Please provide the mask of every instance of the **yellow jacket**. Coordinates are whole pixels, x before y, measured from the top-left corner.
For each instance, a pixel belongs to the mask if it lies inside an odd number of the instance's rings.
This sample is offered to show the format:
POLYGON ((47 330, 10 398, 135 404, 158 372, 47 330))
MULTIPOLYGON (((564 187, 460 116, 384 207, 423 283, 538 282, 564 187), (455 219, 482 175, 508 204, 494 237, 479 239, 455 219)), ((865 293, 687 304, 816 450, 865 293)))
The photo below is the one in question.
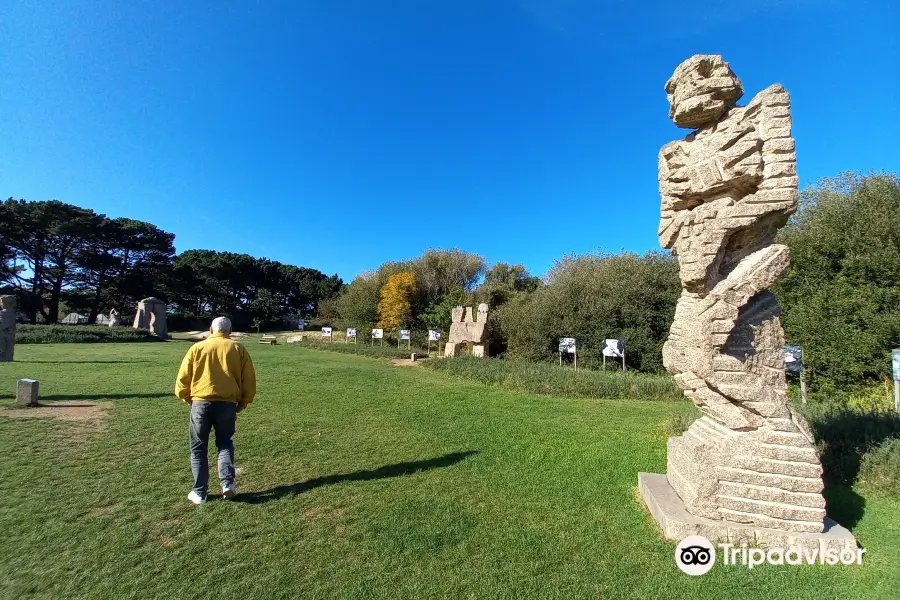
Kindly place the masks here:
POLYGON ((182 362, 175 384, 175 396, 187 402, 195 400, 236 402, 242 409, 253 401, 256 391, 256 378, 253 364, 246 349, 221 333, 214 333, 205 340, 195 344, 188 350, 182 362))

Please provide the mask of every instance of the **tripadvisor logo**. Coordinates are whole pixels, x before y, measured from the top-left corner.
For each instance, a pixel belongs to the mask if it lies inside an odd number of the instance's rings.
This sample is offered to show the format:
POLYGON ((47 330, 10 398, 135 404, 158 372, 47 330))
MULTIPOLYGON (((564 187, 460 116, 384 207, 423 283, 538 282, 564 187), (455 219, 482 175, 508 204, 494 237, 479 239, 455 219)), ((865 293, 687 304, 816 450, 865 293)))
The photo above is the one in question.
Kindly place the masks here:
MULTIPOLYGON (((821 550, 817 548, 810 551, 793 545, 788 548, 767 548, 749 547, 745 544, 737 547, 732 543, 719 543, 718 548, 721 552, 722 564, 729 566, 740 565, 752 569, 756 566, 767 563, 774 565, 798 565, 805 564, 836 565, 840 563, 845 565, 862 564, 862 555, 867 551, 863 548, 846 548, 840 551, 833 549, 821 550)), ((675 553, 676 564, 684 572, 693 576, 706 574, 716 563, 716 549, 708 539, 702 536, 692 535, 681 541, 676 548, 675 553)))

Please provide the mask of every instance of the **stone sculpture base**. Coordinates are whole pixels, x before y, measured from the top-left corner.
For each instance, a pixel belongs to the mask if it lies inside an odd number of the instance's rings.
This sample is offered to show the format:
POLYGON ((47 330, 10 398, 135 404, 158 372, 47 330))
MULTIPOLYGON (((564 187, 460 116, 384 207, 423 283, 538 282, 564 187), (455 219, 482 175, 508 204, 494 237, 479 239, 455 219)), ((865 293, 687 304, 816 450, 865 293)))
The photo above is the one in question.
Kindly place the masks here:
POLYGON ((669 483, 665 475, 640 472, 638 476, 639 490, 649 510, 660 526, 666 539, 679 541, 690 535, 700 535, 714 542, 729 542, 739 546, 744 543, 751 547, 786 548, 797 546, 809 552, 816 550, 821 553, 829 549, 839 552, 845 550, 856 550, 857 544, 851 532, 826 516, 824 533, 796 533, 758 527, 751 525, 711 519, 691 515, 685 508, 684 503, 669 483))

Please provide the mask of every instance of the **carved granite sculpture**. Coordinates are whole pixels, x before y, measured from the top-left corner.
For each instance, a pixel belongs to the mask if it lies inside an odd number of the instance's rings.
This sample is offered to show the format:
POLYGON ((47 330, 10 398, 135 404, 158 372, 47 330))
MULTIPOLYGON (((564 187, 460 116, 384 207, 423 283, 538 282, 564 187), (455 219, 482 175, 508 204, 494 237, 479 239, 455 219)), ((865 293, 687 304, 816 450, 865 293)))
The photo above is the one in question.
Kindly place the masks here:
POLYGON ((168 338, 166 314, 166 303, 159 299, 154 297, 150 297, 144 299, 139 302, 133 324, 133 328, 138 329, 149 329, 151 333, 161 338, 168 338))
POLYGON ((472 356, 482 357, 486 356, 486 348, 485 333, 488 317, 488 305, 482 303, 477 308, 477 320, 473 316, 473 307, 455 307, 452 311, 452 321, 448 341, 445 346, 444 353, 445 357, 456 356, 459 352, 461 345, 467 342, 472 344, 472 356))
POLYGON ((118 319, 119 315, 118 311, 114 308, 112 308, 109 314, 108 327, 112 328, 118 324, 118 319))
POLYGON ((659 241, 678 258, 682 291, 663 357, 666 368, 703 415, 681 436, 668 439, 667 478, 689 513, 701 517, 791 532, 822 533, 825 513, 820 464, 808 423, 787 404, 782 335, 778 302, 768 289, 789 265, 788 247, 774 243, 776 232, 796 209, 798 200, 795 150, 791 134, 790 97, 781 85, 773 85, 756 95, 745 107, 735 105, 743 92, 742 84, 721 56, 697 55, 679 65, 665 87, 670 104, 670 116, 679 127, 696 128, 685 139, 664 145, 659 156, 659 182, 662 204, 659 241))
POLYGON ((0 297, 0 362, 12 362, 14 358, 14 348, 16 328, 17 304, 15 296, 11 295, 4 295, 0 297))

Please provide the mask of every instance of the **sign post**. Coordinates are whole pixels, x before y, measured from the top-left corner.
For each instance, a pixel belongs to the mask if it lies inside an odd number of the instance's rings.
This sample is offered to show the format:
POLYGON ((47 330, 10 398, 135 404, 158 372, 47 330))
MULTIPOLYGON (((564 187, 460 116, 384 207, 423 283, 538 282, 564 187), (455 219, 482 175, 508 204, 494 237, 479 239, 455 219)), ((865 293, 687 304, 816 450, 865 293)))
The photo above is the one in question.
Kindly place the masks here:
POLYGON ((436 342, 440 340, 440 331, 436 330, 429 330, 428 335, 428 352, 430 355, 430 345, 432 341, 436 342))
POLYGON ((574 357, 574 367, 577 372, 577 350, 575 338, 560 338, 559 343, 559 358, 560 366, 562 366, 562 360, 563 354, 572 354, 574 357))
POLYGON ((400 344, 402 340, 406 340, 408 343, 408 350, 411 349, 411 331, 402 329, 399 331, 398 344, 398 349, 400 348, 400 344))
POLYGON ((372 332, 372 344, 374 347, 374 342, 375 338, 380 340, 380 345, 384 346, 383 345, 383 329, 373 329, 372 332))
POLYGON ((892 349, 892 374, 894 382, 894 406, 896 412, 900 413, 900 349, 892 349))
POLYGON ((805 370, 803 364, 802 346, 784 346, 784 355, 785 369, 787 373, 794 373, 799 375, 801 392, 801 399, 803 404, 807 404, 807 391, 805 377, 805 370))
POLYGON ((328 338, 329 340, 333 340, 332 333, 332 327, 323 327, 322 330, 322 334, 321 334, 323 338, 328 338))
POLYGON ((358 343, 357 342, 357 329, 355 328, 348 328, 347 331, 345 339, 345 344, 349 344, 349 339, 352 338, 354 339, 354 344, 358 343))

